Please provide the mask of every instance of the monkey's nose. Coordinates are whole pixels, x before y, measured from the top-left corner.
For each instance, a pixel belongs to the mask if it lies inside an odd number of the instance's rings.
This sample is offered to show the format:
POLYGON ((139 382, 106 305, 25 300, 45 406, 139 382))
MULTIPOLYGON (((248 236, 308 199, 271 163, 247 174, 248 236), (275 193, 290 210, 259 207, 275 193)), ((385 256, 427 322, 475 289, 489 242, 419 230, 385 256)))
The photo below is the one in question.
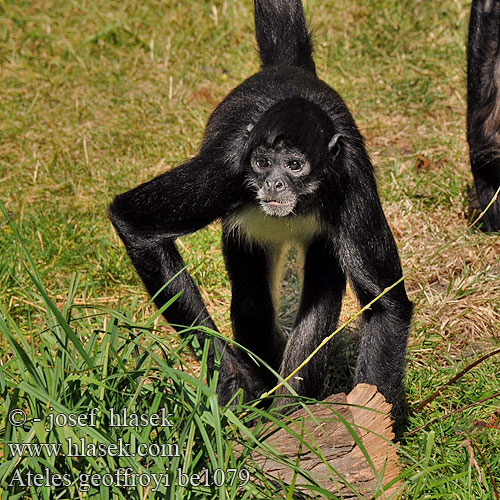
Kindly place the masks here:
POLYGON ((265 186, 268 191, 274 191, 279 192, 284 190, 286 186, 285 187, 285 183, 281 180, 266 180, 265 182, 265 186))

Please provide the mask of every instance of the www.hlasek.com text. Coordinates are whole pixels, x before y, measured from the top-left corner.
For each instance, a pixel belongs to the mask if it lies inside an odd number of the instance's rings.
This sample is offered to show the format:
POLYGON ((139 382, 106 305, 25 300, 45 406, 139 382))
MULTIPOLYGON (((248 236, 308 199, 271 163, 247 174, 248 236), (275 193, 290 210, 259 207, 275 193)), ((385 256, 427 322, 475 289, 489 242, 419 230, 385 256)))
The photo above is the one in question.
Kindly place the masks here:
POLYGON ((77 438, 68 437, 65 441, 65 446, 61 443, 7 443, 7 448, 9 452, 9 456, 28 456, 32 457, 41 456, 62 456, 74 458, 79 457, 133 457, 137 456, 142 457, 177 457, 181 456, 181 450, 177 443, 149 443, 125 442, 121 437, 114 443, 92 442, 83 437, 77 438))

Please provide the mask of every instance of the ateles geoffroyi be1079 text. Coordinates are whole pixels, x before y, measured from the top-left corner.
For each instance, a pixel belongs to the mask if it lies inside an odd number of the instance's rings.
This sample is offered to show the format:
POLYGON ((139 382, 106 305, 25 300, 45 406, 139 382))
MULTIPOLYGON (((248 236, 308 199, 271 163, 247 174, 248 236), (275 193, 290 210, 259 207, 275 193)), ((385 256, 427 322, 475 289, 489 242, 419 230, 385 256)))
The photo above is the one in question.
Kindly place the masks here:
MULTIPOLYGON (((184 292, 163 314, 172 325, 201 325, 216 329, 175 245, 176 238, 198 230, 220 217, 223 225, 222 247, 232 288, 231 315, 235 341, 251 350, 284 376, 289 375, 337 326, 347 276, 363 306, 403 276, 397 250, 378 197, 373 169, 358 128, 340 96, 316 76, 311 41, 300 0, 255 0, 256 33, 263 68, 233 90, 216 108, 208 122, 199 154, 180 166, 115 198, 108 213, 145 285, 159 307, 180 292, 184 292), (288 243, 296 244, 305 254, 301 301, 293 329, 287 339, 278 325, 272 291, 280 254, 288 243)), ((396 409, 401 401, 407 339, 413 309, 402 282, 380 298, 364 315, 365 324, 354 381, 375 384, 396 409)), ((225 405, 241 387, 246 401, 257 397, 275 381, 268 370, 251 362, 247 356, 218 340, 214 343, 223 354, 218 386, 219 402, 225 405)), ((322 393, 331 346, 326 345, 289 382, 297 394, 317 397, 322 393)), ((196 335, 203 346, 207 335, 201 329, 196 335)), ((208 367, 213 369, 213 344, 208 367)), ((280 392, 286 401, 286 388, 280 392)))

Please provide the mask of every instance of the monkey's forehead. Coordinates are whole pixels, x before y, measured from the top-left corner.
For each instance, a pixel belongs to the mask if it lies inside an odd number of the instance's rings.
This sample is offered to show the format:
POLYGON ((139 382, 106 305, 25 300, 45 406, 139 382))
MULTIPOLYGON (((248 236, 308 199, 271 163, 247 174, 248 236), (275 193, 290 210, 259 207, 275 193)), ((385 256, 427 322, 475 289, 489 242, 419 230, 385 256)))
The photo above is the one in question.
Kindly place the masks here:
POLYGON ((296 146, 287 141, 283 140, 280 140, 273 144, 268 144, 266 143, 257 145, 253 150, 251 154, 260 154, 264 153, 273 154, 290 154, 302 156, 305 156, 303 152, 296 146))

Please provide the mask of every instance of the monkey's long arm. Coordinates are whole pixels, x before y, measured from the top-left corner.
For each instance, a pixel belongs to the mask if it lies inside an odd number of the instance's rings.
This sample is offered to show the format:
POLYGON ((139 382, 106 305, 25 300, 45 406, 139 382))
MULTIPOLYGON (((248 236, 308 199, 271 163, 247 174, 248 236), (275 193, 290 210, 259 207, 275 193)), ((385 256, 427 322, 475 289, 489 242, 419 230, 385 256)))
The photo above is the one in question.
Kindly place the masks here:
MULTIPOLYGON (((216 326, 210 317, 196 285, 186 270, 184 262, 175 245, 175 238, 195 231, 230 212, 244 197, 240 174, 231 167, 222 165, 212 157, 198 157, 152 180, 116 197, 109 209, 110 218, 124 243, 130 257, 149 293, 153 296, 163 287, 162 291, 155 297, 155 304, 160 307, 177 294, 182 293, 164 312, 166 319, 180 331, 183 326, 200 325, 216 330, 216 326)), ((259 389, 252 387, 254 379, 249 372, 250 368, 220 339, 214 343, 224 354, 218 391, 221 403, 225 404, 238 388, 244 387, 247 399, 255 395, 259 389)), ((206 334, 201 329, 196 333, 201 345, 205 342, 206 334)), ((213 369, 213 348, 211 348, 209 359, 209 370, 213 369)))
POLYGON ((227 214, 235 200, 243 198, 240 192, 241 184, 238 175, 229 169, 202 158, 198 157, 152 180, 116 197, 109 209, 110 218, 124 243, 130 257, 149 293, 153 296, 167 283, 169 283, 155 299, 156 306, 160 307, 179 292, 184 292, 164 313, 168 321, 174 325, 188 326, 192 324, 208 326, 215 329, 215 325, 209 316, 196 285, 187 271, 183 270, 185 264, 177 249, 174 241, 177 237, 196 231, 218 218, 227 214))
MULTIPOLYGON (((371 166, 367 157, 363 169, 345 180, 345 197, 341 207, 339 239, 341 259, 360 302, 364 306, 401 278, 402 272, 396 245, 381 207, 371 166)), ((406 348, 413 307, 407 296, 403 283, 401 282, 375 302, 364 314, 365 328, 360 348, 355 377, 355 383, 365 382, 376 385, 380 391, 393 406, 394 413, 398 412, 403 392, 403 382, 406 348)))

